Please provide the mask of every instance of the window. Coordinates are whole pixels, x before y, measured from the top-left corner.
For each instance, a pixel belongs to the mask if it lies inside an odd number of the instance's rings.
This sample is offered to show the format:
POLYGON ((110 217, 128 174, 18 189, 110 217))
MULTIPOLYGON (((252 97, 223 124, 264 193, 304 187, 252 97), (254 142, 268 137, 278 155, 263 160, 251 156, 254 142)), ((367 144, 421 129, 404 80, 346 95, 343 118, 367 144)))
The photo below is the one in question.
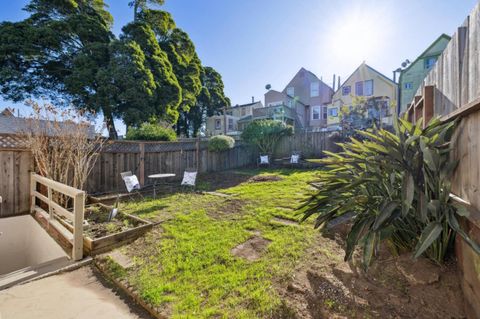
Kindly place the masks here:
POLYGON ((286 91, 287 95, 292 96, 293 98, 294 94, 294 87, 288 87, 286 91))
POLYGON ((314 82, 310 83, 310 97, 318 97, 319 95, 319 89, 320 83, 318 82, 314 82))
POLYGON ((228 129, 229 131, 233 131, 234 129, 234 124, 233 119, 229 118, 228 121, 228 129))
POLYGON ((433 67, 436 61, 436 57, 429 57, 424 59, 424 65, 425 69, 429 69, 433 67))
POLYGON ((364 83, 364 87, 366 97, 367 96, 372 96, 373 94, 373 80, 367 80, 364 83))
POLYGON ((221 120, 219 119, 215 119, 215 130, 221 130, 221 120))
POLYGON ((346 86, 342 87, 342 95, 349 95, 351 92, 351 86, 346 86))
POLYGON ((320 108, 322 107, 318 106, 313 106, 312 109, 312 120, 319 120, 320 118, 320 108))
POLYGON ((412 89, 413 87, 413 82, 408 82, 404 83, 404 89, 412 89))
POLYGON ((242 117, 246 115, 246 108, 241 108, 241 115, 242 117))
POLYGON ((326 120, 327 120, 328 114, 328 108, 327 106, 323 106, 323 119, 326 120))
POLYGON ((276 102, 272 102, 268 103, 269 104, 266 106, 272 107, 270 106, 275 106, 282 105, 283 103, 283 101, 274 101, 276 102))
POLYGON ((363 83, 361 80, 360 82, 356 82, 355 85, 355 92, 356 96, 362 96, 364 95, 363 90, 363 83))
POLYGON ((333 117, 338 117, 338 107, 335 107, 328 109, 328 116, 333 117))

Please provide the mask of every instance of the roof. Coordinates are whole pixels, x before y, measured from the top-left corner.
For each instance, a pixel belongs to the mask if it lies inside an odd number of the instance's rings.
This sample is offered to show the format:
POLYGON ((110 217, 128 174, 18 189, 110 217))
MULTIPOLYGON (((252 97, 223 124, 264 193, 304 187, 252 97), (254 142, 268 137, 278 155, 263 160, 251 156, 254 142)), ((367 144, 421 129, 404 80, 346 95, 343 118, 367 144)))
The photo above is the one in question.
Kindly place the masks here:
MULTIPOLYGON (((0 113, 0 134, 23 134, 28 132, 32 127, 32 120, 28 118, 16 117, 12 114, 4 111, 0 113)), ((40 120, 39 126, 41 130, 45 129, 48 130, 48 123, 53 121, 40 120)), ((95 134, 95 127, 92 125, 90 125, 89 130, 89 134, 93 137, 95 134)), ((72 123, 64 122, 60 123, 65 126, 72 125, 72 123)))
POLYGON ((239 104, 232 106, 231 107, 231 108, 244 107, 251 106, 262 102, 260 101, 254 101, 256 102, 252 102, 247 104, 237 105, 239 104))
POLYGON ((288 84, 290 84, 290 83, 299 73, 303 71, 307 73, 311 76, 315 78, 318 81, 325 86, 326 86, 332 90, 333 92, 333 89, 327 84, 320 79, 312 72, 308 70, 303 67, 300 68, 300 69, 288 83, 286 87, 285 87, 283 91, 284 91, 288 88, 288 84))
POLYGON ((380 72, 376 70, 364 62, 362 62, 350 75, 337 89, 334 93, 334 95, 338 92, 339 92, 342 87, 343 87, 345 83, 349 81, 352 76, 358 71, 361 66, 365 65, 367 68, 383 78, 385 80, 395 85, 398 85, 394 81, 386 76, 380 72))
POLYGON ((243 117, 237 121, 240 123, 243 122, 248 122, 252 120, 253 116, 252 115, 248 115, 244 117, 243 117))
POLYGON ((402 76, 403 73, 407 71, 420 59, 427 55, 426 54, 428 51, 442 39, 445 39, 449 41, 451 40, 451 37, 443 33, 434 41, 411 63, 404 69, 401 71, 399 81, 402 76))

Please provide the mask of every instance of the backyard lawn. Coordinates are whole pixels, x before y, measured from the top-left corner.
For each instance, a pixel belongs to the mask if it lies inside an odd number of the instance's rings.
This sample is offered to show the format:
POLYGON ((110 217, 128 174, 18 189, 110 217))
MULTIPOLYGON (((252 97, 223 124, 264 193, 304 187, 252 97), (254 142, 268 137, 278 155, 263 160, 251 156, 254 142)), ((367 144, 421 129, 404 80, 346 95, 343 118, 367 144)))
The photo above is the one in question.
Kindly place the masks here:
POLYGON ((403 267, 407 273, 410 258, 400 264, 387 259, 373 267, 371 272, 375 278, 357 273, 357 267, 343 262, 341 239, 332 240, 321 236, 314 230, 310 221, 300 224, 296 222, 301 216, 296 209, 311 190, 307 183, 318 178, 318 171, 282 170, 244 170, 221 173, 199 179, 199 188, 217 192, 213 194, 203 194, 186 191, 168 194, 153 200, 123 203, 122 210, 159 223, 150 233, 119 250, 130 259, 131 265, 124 268, 107 257, 106 261, 111 274, 133 286, 143 300, 152 305, 167 317, 178 318, 300 318, 351 317, 427 317, 431 315, 463 316, 456 272, 426 264, 427 271, 434 274, 432 279, 419 284, 408 281, 409 275, 396 270, 403 267), (412 292, 418 294, 414 301, 409 299, 412 292), (423 293, 427 285, 430 291, 423 293))

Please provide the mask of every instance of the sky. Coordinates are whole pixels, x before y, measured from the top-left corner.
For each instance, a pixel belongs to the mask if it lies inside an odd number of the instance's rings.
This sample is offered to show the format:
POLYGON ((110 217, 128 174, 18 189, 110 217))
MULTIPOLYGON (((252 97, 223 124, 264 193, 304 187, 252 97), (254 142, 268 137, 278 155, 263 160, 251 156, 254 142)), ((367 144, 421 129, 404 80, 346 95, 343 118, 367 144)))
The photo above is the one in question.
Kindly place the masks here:
MULTIPOLYGON (((372 67, 390 77, 405 59, 412 61, 421 53, 442 33, 452 35, 474 7, 478 0, 347 0, 341 1, 309 0, 167 0, 161 8, 171 13, 178 27, 187 32, 196 46, 197 52, 204 65, 213 67, 222 75, 227 96, 231 98, 232 105, 249 103, 253 97, 263 102, 266 84, 270 84, 273 89, 282 90, 302 66, 311 71, 331 86, 333 73, 345 80, 363 60, 372 67)), ((105 0, 114 19, 114 33, 118 35, 124 25, 132 20, 133 14, 128 5, 129 0, 105 0)), ((0 20, 16 21, 26 18, 28 14, 22 10, 28 0, 0 0, 0 20)), ((26 112, 20 105, 0 100, 0 109, 6 106, 12 106, 26 112)))

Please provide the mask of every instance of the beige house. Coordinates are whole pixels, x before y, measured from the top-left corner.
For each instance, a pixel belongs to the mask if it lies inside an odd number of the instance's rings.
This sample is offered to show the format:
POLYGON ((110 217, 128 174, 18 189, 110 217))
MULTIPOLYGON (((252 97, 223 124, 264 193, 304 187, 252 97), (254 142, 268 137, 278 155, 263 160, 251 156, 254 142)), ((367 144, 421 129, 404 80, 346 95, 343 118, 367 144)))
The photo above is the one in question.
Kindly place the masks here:
POLYGON ((323 82, 314 74, 302 67, 282 91, 270 90, 265 94, 265 109, 256 109, 253 115, 254 119, 263 117, 283 120, 287 123, 293 125, 297 128, 309 130, 315 130, 326 126, 327 122, 327 105, 331 103, 331 99, 333 94, 333 89, 323 82))
POLYGON ((231 106, 225 109, 225 114, 221 114, 212 116, 207 118, 206 125, 206 132, 207 136, 220 135, 220 134, 233 135, 239 135, 246 125, 252 120, 252 116, 255 109, 263 108, 263 104, 259 101, 254 101, 251 103, 240 105, 231 106))
POLYGON ((331 105, 328 106, 327 117, 328 126, 339 125, 340 121, 340 113, 343 108, 348 108, 350 111, 355 104, 364 103, 368 106, 374 105, 378 106, 379 112, 374 108, 367 107, 368 109, 366 116, 381 119, 381 123, 389 125, 392 124, 392 117, 395 110, 395 105, 397 100, 398 90, 397 84, 384 75, 363 62, 347 79, 338 89, 333 96, 331 105))

